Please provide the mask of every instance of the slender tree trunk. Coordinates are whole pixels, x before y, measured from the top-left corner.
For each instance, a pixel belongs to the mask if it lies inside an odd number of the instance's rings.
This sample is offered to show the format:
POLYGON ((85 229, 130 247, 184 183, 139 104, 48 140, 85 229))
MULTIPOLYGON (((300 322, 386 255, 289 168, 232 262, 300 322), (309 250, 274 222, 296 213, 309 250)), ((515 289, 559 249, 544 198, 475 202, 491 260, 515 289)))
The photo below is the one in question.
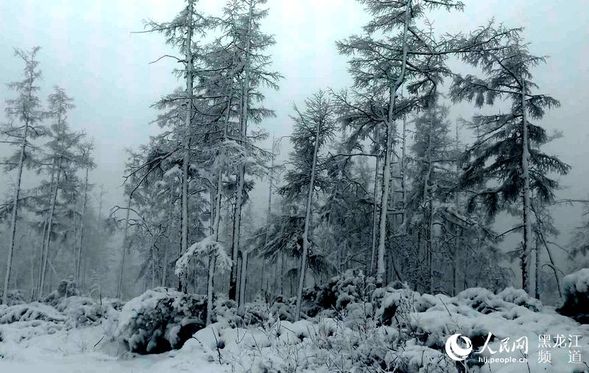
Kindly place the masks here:
POLYGON ((406 135, 407 131, 406 124, 407 126, 406 116, 403 116, 402 137, 402 150, 400 170, 400 179, 402 199, 402 218, 403 234, 407 233, 406 232, 406 206, 407 202, 406 201, 406 135))
MULTIPOLYGON (((372 225, 372 243, 371 254, 370 267, 368 273, 374 274, 376 269, 376 259, 378 236, 378 205, 376 201, 380 199, 379 192, 379 183, 380 155, 377 153, 375 165, 374 180, 373 196, 374 202, 373 208, 372 225)), ((376 142, 379 143, 379 135, 377 131, 376 138, 376 142)))
POLYGON ((535 249, 534 247, 535 259, 535 274, 534 285, 535 283, 534 294, 535 298, 539 300, 540 298, 539 276, 540 268, 540 252, 539 248, 540 246, 540 242, 539 238, 536 238, 535 249))
MULTIPOLYGON (((38 264, 37 273, 35 297, 38 298, 41 296, 41 289, 42 271, 43 265, 45 258, 45 242, 48 228, 49 212, 48 212, 44 219, 43 226, 43 232, 42 239, 40 243, 39 254, 39 260, 38 264)), ((56 164, 54 159, 51 170, 50 187, 49 193, 50 197, 51 197, 55 181, 56 169, 56 164)))
POLYGON ((522 154, 522 175, 524 184, 523 193, 523 223, 524 227, 523 240, 523 250, 521 258, 522 276, 522 288, 529 294, 529 277, 528 273, 529 267, 529 257, 531 250, 531 217, 530 213, 531 209, 530 192, 529 159, 529 139, 527 119, 525 94, 526 88, 524 79, 521 75, 522 86, 521 93, 522 117, 522 134, 523 138, 522 145, 523 149, 522 154))
POLYGON ((123 287, 125 266, 126 258, 128 247, 128 241, 129 219, 131 206, 132 196, 129 196, 127 206, 125 223, 123 243, 122 247, 120 268, 116 296, 117 298, 122 299, 123 297, 123 287))
MULTIPOLYGON (((245 179, 246 169, 245 162, 241 163, 237 177, 238 187, 236 193, 236 203, 234 217, 234 221, 232 243, 232 251, 231 255, 232 263, 230 279, 229 294, 230 299, 236 300, 237 295, 238 268, 237 263, 239 255, 240 245, 240 236, 243 196, 245 188, 245 179)), ((240 122, 240 138, 246 155, 248 142, 247 137, 247 131, 249 108, 250 62, 250 55, 251 44, 250 35, 252 26, 253 8, 254 4, 252 1, 249 6, 248 26, 246 44, 244 53, 245 57, 244 76, 244 80, 242 84, 240 122)))
POLYGON ((561 288, 560 281, 557 270, 556 265, 549 247, 547 243, 544 239, 542 239, 543 243, 543 245, 545 248, 551 263, 551 267, 555 276, 556 286, 558 290, 559 296, 562 300, 562 293, 561 288))
POLYGON ((434 123, 434 114, 433 109, 430 109, 430 126, 428 136, 428 142, 426 156, 427 170, 424 181, 423 200, 427 207, 426 214, 427 229, 426 236, 426 248, 427 262, 429 293, 433 294, 433 235, 433 197, 430 190, 430 184, 433 166, 432 159, 432 142, 434 123))
MULTIPOLYGON (((183 142, 184 146, 183 151, 183 155, 182 172, 183 176, 182 181, 182 208, 181 231, 181 254, 185 253, 188 248, 188 173, 190 160, 191 132, 191 122, 193 114, 193 67, 192 44, 193 27, 191 23, 192 19, 194 0, 188 0, 187 31, 187 36, 185 41, 186 57, 186 92, 187 104, 185 122, 185 130, 183 142)), ((183 283, 181 278, 179 284, 180 289, 182 291, 183 283)))
POLYGON ((238 302, 238 309, 243 310, 246 300, 245 296, 246 292, 246 282, 247 276, 248 260, 248 256, 249 252, 245 251, 242 251, 241 271, 238 302))
POLYGON ((300 320, 302 299, 302 295, 305 282, 306 269, 307 265, 307 259, 309 248, 309 244, 308 240, 309 234, 313 195, 317 164, 318 153, 320 140, 320 128, 321 122, 319 119, 317 122, 312 166, 309 186, 306 204, 305 217, 303 235, 303 248, 301 258, 301 262, 299 270, 299 282, 297 292, 295 316, 295 320, 300 320))
POLYGON ((85 217, 87 206, 87 200, 89 181, 89 168, 86 168, 84 189, 83 202, 81 214, 80 219, 80 228, 78 245, 76 265, 75 274, 76 283, 80 286, 81 274, 81 267, 83 248, 84 235, 85 221, 84 217, 85 217))
POLYGON ((167 282, 169 254, 169 243, 173 242, 172 237, 172 233, 174 229, 174 221, 175 217, 174 210, 174 188, 170 186, 170 195, 168 215, 168 225, 167 229, 168 235, 168 241, 164 245, 164 252, 162 276, 161 287, 167 287, 167 282))
POLYGON ((51 235, 53 227, 53 221, 54 217, 57 198, 58 193, 61 173, 61 164, 62 160, 60 157, 57 164, 56 172, 56 176, 55 185, 52 191, 50 210, 48 219, 47 230, 47 236, 46 234, 43 250, 44 254, 43 265, 41 271, 41 279, 39 291, 39 296, 42 296, 44 292, 45 280, 47 271, 47 267, 49 258, 49 252, 51 240, 51 235))
POLYGON ((8 249, 8 256, 6 265, 6 269, 3 293, 3 304, 7 304, 8 298, 8 293, 13 260, 15 243, 20 195, 21 189, 22 176, 26 154, 26 148, 29 129, 28 119, 25 123, 24 131, 19 159, 19 164, 17 170, 17 178, 13 201, 13 208, 11 220, 10 241, 8 249))
POLYGON ((397 80, 390 89, 388 114, 386 124, 386 146, 384 154, 384 169, 382 186, 380 216, 379 223, 379 238, 376 279, 376 283, 379 287, 384 285, 385 265, 385 250, 388 204, 390 189, 392 154, 392 150, 395 132, 394 127, 394 113, 396 102, 396 92, 403 83, 405 76, 408 49, 407 42, 407 37, 410 19, 411 19, 411 4, 412 0, 406 0, 405 11, 405 16, 403 36, 403 52, 401 72, 397 80))
POLYGON ((216 258, 214 254, 211 254, 209 257, 208 269, 207 284, 207 306, 206 325, 210 325, 213 311, 213 299, 214 279, 214 275, 216 262, 216 258))

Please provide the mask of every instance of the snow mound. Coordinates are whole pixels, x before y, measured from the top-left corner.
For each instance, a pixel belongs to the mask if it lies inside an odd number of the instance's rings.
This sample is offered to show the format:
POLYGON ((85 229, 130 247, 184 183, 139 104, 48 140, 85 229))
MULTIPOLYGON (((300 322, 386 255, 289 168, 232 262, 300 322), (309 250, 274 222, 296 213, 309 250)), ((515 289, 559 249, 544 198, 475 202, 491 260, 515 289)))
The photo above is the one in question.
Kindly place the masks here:
POLYGON ((9 306, 27 303, 25 301, 25 297, 22 291, 20 290, 14 289, 16 290, 10 290, 8 291, 7 300, 7 304, 5 304, 9 306))
POLYGON ((73 297, 62 298, 55 308, 62 313, 72 322, 74 326, 89 325, 99 323, 104 314, 104 308, 95 302, 92 298, 77 296, 71 296, 73 297))
POLYGON ((55 309, 55 308, 48 305, 36 302, 28 304, 22 304, 11 306, 0 306, 0 324, 8 324, 18 322, 32 321, 37 320, 48 321, 58 323, 66 321, 66 317, 55 309))
POLYGON ((173 290, 165 288, 157 288, 145 292, 144 294, 129 301, 122 309, 117 327, 115 331, 115 337, 124 344, 129 351, 144 354, 159 353, 180 348, 194 333, 205 325, 206 302, 204 297, 189 295, 173 290))
POLYGON ((50 293, 42 302, 49 304, 53 306, 57 306, 62 299, 67 297, 76 296, 80 295, 80 291, 78 289, 77 285, 74 281, 68 280, 62 280, 58 285, 57 289, 50 293))
POLYGON ((563 282, 563 290, 565 301, 562 307, 558 309, 558 312, 564 315, 569 316, 582 323, 589 324, 589 268, 585 268, 565 276, 563 282))

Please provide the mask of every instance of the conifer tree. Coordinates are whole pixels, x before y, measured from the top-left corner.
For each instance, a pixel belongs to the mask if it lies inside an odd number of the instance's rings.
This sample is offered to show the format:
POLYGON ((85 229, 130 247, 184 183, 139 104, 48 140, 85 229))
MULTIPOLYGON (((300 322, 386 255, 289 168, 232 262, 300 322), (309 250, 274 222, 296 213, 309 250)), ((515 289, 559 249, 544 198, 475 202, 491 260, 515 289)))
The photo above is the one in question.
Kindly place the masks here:
POLYGON ((533 80, 532 68, 545 62, 545 58, 530 54, 526 45, 522 44, 521 37, 515 32, 503 48, 492 51, 483 51, 465 56, 466 61, 481 68, 484 77, 456 75, 451 90, 451 97, 455 102, 463 100, 473 101, 477 107, 494 104, 497 99, 508 99, 511 105, 510 113, 489 115, 478 115, 473 118, 473 125, 480 133, 474 145, 468 149, 465 155, 465 165, 461 183, 464 188, 477 184, 483 184, 488 180, 493 180, 499 184, 491 186, 479 192, 475 197, 482 200, 489 215, 493 215, 509 206, 520 202, 523 236, 521 260, 522 288, 529 293, 529 260, 532 244, 531 198, 533 193, 542 203, 550 203, 554 198, 554 192, 559 184, 550 174, 567 174, 570 167, 556 157, 542 152, 541 147, 551 138, 541 126, 531 123, 531 120, 541 120, 547 110, 559 106, 559 102, 550 96, 532 93, 537 87, 533 80))
POLYGON ((24 80, 9 83, 8 87, 15 92, 16 97, 6 100, 6 113, 9 120, 8 124, 2 127, 0 134, 8 139, 8 143, 18 146, 18 150, 5 161, 7 171, 16 170, 16 180, 11 210, 10 234, 3 291, 3 303, 7 304, 8 291, 10 284, 21 198, 21 186, 24 168, 34 168, 38 163, 35 158, 35 147, 32 141, 44 134, 44 128, 40 125, 44 115, 38 95, 39 88, 38 82, 41 77, 41 73, 38 66, 37 54, 40 48, 35 46, 30 52, 16 49, 14 54, 24 62, 24 80))

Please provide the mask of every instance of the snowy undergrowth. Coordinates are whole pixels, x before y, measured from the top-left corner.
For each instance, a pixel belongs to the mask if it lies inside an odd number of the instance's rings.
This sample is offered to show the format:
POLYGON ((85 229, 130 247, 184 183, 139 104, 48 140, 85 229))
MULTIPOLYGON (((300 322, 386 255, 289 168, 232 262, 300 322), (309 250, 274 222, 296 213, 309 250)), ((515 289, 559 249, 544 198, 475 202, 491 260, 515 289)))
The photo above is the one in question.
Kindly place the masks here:
MULTIPOLYGON (((512 342, 521 337, 528 337, 527 362, 507 364, 499 363, 484 364, 472 356, 466 362, 469 372, 496 372, 500 373, 531 372, 586 372, 587 366, 583 363, 569 364, 569 348, 551 348, 551 362, 539 362, 539 336, 551 335, 552 343, 557 336, 580 335, 579 341, 586 360, 589 353, 585 347, 589 338, 589 327, 556 313, 553 308, 544 306, 521 290, 508 288, 497 294, 481 288, 468 289, 455 296, 421 294, 401 287, 373 290, 370 281, 359 276, 344 276, 329 283, 325 288, 307 293, 306 299, 316 303, 306 305, 306 311, 315 316, 298 322, 284 320, 284 313, 275 312, 289 306, 282 301, 279 307, 269 306, 270 316, 259 322, 242 328, 220 317, 218 322, 197 332, 181 351, 206 351, 210 360, 229 366, 237 372, 461 372, 464 366, 449 359, 443 347, 449 335, 459 333, 472 339, 474 351, 480 350, 491 332, 490 349, 497 352, 508 337, 512 342)), ((488 351, 482 357, 508 358, 511 354, 506 352, 491 356, 488 351)))
MULTIPOLYGON (((193 313, 183 300, 186 295, 164 289, 151 290, 125 305, 121 311, 116 302, 105 302, 100 309, 91 299, 78 296, 64 298, 52 306, 32 303, 0 308, 0 317, 20 320, 0 325, 0 371, 39 372, 224 372, 280 373, 297 372, 388 372, 407 373, 462 372, 461 366, 446 355, 444 345, 450 335, 458 333, 471 339, 475 351, 480 349, 491 332, 490 349, 497 351, 505 338, 527 337, 529 342, 527 362, 514 364, 482 363, 471 357, 466 362, 469 372, 499 373, 536 372, 578 373, 588 370, 584 363, 569 364, 569 348, 552 348, 550 362, 538 363, 539 336, 550 335, 553 341, 557 335, 579 335, 584 361, 588 356, 589 327, 559 314, 518 290, 509 288, 497 294, 481 288, 468 289, 455 296, 421 294, 398 285, 386 288, 375 289, 371 280, 359 274, 348 274, 330 281, 324 287, 306 291, 305 320, 292 322, 292 300, 280 299, 273 304, 251 302, 239 310, 234 302, 220 299, 215 304, 214 323, 197 331, 177 350, 151 355, 138 355, 128 351, 130 345, 124 339, 140 337, 140 344, 151 341, 153 335, 172 338, 178 327, 193 313), (177 316, 161 319, 172 308, 177 316)), ((583 289, 584 282, 566 280, 574 284, 577 292, 583 289)), ((494 358, 507 357, 510 353, 498 353, 494 358)), ((203 302, 198 300, 198 309, 202 310, 203 302)), ((482 356, 491 357, 488 352, 482 356)))
POLYGON ((0 372, 45 373, 93 373, 154 372, 158 373, 181 372, 205 372, 217 373, 226 372, 227 368, 206 360, 207 356, 202 353, 185 353, 178 351, 149 356, 140 356, 129 352, 124 345, 114 338, 120 325, 121 312, 118 302, 106 300, 101 305, 88 298, 75 296, 64 298, 56 302, 56 307, 40 303, 23 304, 9 307, 0 306, 0 315, 11 322, 0 324, 0 372))

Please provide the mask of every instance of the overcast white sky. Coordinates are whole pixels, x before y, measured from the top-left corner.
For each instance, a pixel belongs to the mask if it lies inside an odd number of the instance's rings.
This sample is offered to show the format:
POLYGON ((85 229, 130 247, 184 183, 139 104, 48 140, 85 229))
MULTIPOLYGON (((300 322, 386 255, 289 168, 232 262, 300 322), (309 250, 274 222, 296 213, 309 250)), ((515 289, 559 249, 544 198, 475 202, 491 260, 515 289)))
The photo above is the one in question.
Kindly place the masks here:
MULTIPOLYGON (((109 202, 118 201, 126 148, 144 144, 157 129, 148 124, 156 115, 149 105, 178 85, 170 73, 172 62, 148 63, 168 51, 158 34, 131 34, 142 29, 142 19, 169 20, 182 6, 182 0, 4 0, 0 4, 0 83, 21 78, 21 64, 13 56, 13 47, 28 49, 36 45, 42 46, 39 57, 43 74, 43 97, 57 83, 75 98, 77 108, 72 112, 70 121, 73 128, 85 130, 96 142, 97 169, 93 174, 93 182, 106 186, 109 202)), ((565 136, 549 147, 574 167, 571 175, 563 179, 563 184, 569 188, 560 193, 567 197, 587 197, 589 174, 589 127, 587 123, 589 116, 589 0, 465 0, 466 8, 463 13, 443 14, 433 20, 439 30, 449 31, 470 30, 494 17, 510 26, 524 26, 534 53, 552 56, 548 64, 537 69, 537 79, 542 91, 561 99, 562 107, 549 114, 542 123, 548 128, 562 130, 565 136)), ((276 110, 278 117, 263 124, 267 129, 278 136, 290 133, 289 113, 293 103, 299 102, 319 88, 345 88, 350 82, 346 69, 345 59, 337 55, 334 42, 359 31, 367 17, 355 0, 269 0, 270 15, 265 24, 265 29, 276 36, 277 45, 273 48, 274 68, 285 76, 279 92, 268 94, 267 106, 276 110)), ((559 211, 557 216, 562 227, 574 226, 580 219, 579 210, 559 211)), ((202 0, 200 7, 209 12, 218 12, 225 1, 202 0)), ((0 108, 11 93, 0 85, 0 108)), ((462 109, 453 116, 470 115, 470 109, 462 109)), ((1 174, 0 193, 8 182, 1 174)))

